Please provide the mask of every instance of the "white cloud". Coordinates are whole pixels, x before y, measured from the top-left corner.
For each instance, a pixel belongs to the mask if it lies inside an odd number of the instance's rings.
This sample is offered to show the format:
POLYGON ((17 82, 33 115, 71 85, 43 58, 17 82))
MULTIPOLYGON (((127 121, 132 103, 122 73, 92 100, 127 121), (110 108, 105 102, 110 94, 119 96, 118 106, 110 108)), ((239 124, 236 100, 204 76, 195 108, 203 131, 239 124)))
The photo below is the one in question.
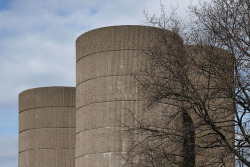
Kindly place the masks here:
MULTIPOLYGON (((136 24, 143 24, 140 21, 144 19, 143 10, 148 7, 149 12, 159 14, 160 5, 159 1, 151 0, 73 0, 42 0, 13 0, 12 6, 7 10, 0 10, 0 67, 0 106, 16 106, 18 94, 25 89, 33 87, 57 85, 75 86, 75 39, 82 33, 94 28, 113 25, 136 24)), ((172 2, 173 6, 179 2, 180 6, 187 6, 190 1, 178 1, 172 2)), ((167 3, 172 1, 163 1, 168 10, 169 8, 167 3)))
MULTIPOLYGON (((0 105, 11 106, 16 105, 18 93, 24 89, 32 87, 58 85, 75 86, 75 39, 82 33, 94 28, 113 25, 136 24, 142 24, 144 8, 148 8, 150 13, 154 13, 159 14, 160 8, 159 2, 154 0, 73 0, 42 0, 13 0, 12 6, 7 10, 0 10, 0 67, 0 105)), ((171 3, 174 5, 178 3, 182 6, 187 6, 190 1, 182 1, 178 0, 171 3)), ((166 7, 170 1, 163 1, 166 7)))
POLYGON ((16 101, 18 93, 24 89, 32 87, 58 85, 75 86, 75 39, 82 33, 93 28, 121 24, 140 24, 139 19, 143 16, 142 11, 144 7, 144 3, 150 1, 116 0, 108 1, 98 0, 94 1, 90 0, 85 1, 79 0, 75 0, 73 4, 71 0, 56 1, 46 0, 42 1, 34 0, 20 0, 14 1, 13 6, 10 10, 0 11, 0 31, 7 34, 4 38, 0 39, 0 78, 3 78, 0 82, 0 92, 1 90, 0 101, 0 105, 13 105, 16 101))
POLYGON ((0 91, 2 92, 0 95, 0 106, 7 105, 12 105, 17 102, 16 100, 19 92, 30 87, 48 86, 57 85, 74 85, 75 79, 75 60, 74 51, 75 53, 74 45, 66 42, 62 44, 53 42, 36 35, 28 35, 26 36, 16 37, 7 41, 5 41, 4 48, 1 53, 3 55, 0 59, 0 78, 3 78, 5 80, 0 82, 0 91))
MULTIPOLYGON (((159 1, 153 0, 60 0, 13 0, 8 10, 0 10, 0 93, 0 113, 4 114, 15 113, 11 115, 17 116, 18 108, 17 109, 18 94, 22 91, 26 89, 43 86, 52 86, 56 85, 75 86, 75 41, 78 36, 85 32, 94 28, 113 25, 136 24, 144 24, 140 21, 144 19, 143 10, 148 8, 149 12, 159 14, 160 5, 159 1)), ((17 138, 9 137, 1 137, 0 131, 0 167, 12 167, 17 166, 17 154, 13 152, 17 151, 17 138), (6 152, 1 150, 10 150, 6 152)), ((167 8, 167 3, 171 3, 174 5, 179 2, 180 6, 186 6, 190 1, 177 0, 173 1, 163 1, 167 8)), ((0 117, 0 121, 5 118, 7 117, 0 117)))

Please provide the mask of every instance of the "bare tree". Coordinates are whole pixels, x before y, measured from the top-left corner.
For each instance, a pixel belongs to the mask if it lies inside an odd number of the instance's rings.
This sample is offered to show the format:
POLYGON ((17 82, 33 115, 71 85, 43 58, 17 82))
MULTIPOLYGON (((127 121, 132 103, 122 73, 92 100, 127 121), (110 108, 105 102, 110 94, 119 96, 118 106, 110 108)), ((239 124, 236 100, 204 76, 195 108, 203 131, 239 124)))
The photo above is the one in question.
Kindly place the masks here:
POLYGON ((159 17, 146 15, 146 19, 152 25, 172 31, 171 35, 167 35, 159 31, 159 42, 150 49, 142 53, 148 56, 148 65, 143 72, 144 78, 136 77, 141 84, 141 90, 144 94, 147 101, 147 105, 143 112, 148 113, 145 117, 139 117, 132 111, 128 111, 130 117, 135 123, 134 127, 128 126, 125 134, 129 134, 132 143, 129 151, 124 156, 128 164, 134 166, 155 166, 159 167, 164 166, 234 166, 235 160, 244 164, 250 167, 249 151, 250 143, 249 123, 250 119, 250 75, 249 71, 250 63, 250 0, 241 1, 233 0, 213 0, 208 3, 202 2, 195 6, 190 7, 192 18, 191 23, 185 23, 173 13, 167 16, 162 5, 162 15, 159 17), (179 40, 181 35, 183 40, 179 40))

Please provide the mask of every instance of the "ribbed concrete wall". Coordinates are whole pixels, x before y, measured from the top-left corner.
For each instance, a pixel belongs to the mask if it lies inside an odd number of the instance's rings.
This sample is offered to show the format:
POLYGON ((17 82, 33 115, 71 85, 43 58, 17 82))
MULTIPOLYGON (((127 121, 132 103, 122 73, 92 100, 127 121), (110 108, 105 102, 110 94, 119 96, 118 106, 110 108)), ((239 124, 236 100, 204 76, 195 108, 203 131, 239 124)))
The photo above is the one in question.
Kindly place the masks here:
MULTIPOLYGON (((185 46, 186 51, 192 60, 189 64, 190 72, 191 70, 190 76, 192 84, 196 87, 197 90, 200 90, 199 94, 204 100, 205 98, 201 96, 208 93, 207 87, 209 82, 210 91, 210 95, 209 95, 211 99, 207 99, 207 104, 209 100, 210 111, 208 111, 211 118, 215 123, 217 127, 220 127, 220 131, 227 136, 227 139, 233 143, 234 141, 234 102, 224 94, 229 92, 231 88, 233 91, 234 75, 234 61, 232 57, 228 51, 221 49, 202 46, 195 45, 197 46, 185 46), (203 67, 203 72, 208 68, 211 63, 218 68, 211 67, 212 70, 215 69, 212 74, 214 75, 209 78, 207 74, 202 73, 201 67, 203 67), (193 65, 196 64, 197 66, 193 65)), ((190 115, 193 120, 195 128, 196 126, 195 133, 196 135, 195 142, 197 146, 195 151, 196 157, 196 166, 217 166, 222 165, 223 161, 227 167, 235 167, 235 160, 234 155, 227 149, 218 135, 213 135, 214 133, 211 129, 211 127, 205 124, 201 120, 193 111, 189 111, 190 115), (213 143, 215 145, 225 146, 220 148, 218 147, 212 147, 213 143)))
POLYGON ((74 167, 75 141, 75 88, 71 87, 44 87, 42 88, 37 88, 24 91, 19 96, 19 167, 74 167))
MULTIPOLYGON (((158 42, 159 31, 151 27, 139 26, 115 26, 96 29, 88 32, 80 36, 76 42, 76 58, 77 62, 76 69, 77 82, 76 93, 76 159, 75 163, 76 167, 109 167, 111 166, 118 167, 122 166, 123 161, 120 155, 129 148, 129 142, 126 142, 120 132, 120 128, 121 124, 128 124, 126 121, 125 110, 130 110, 134 112, 139 112, 143 110, 144 102, 142 97, 138 91, 138 84, 135 80, 133 75, 142 74, 140 73, 145 67, 147 59, 141 50, 146 50, 158 42)), ((196 164, 204 164, 203 162, 207 161, 209 156, 216 161, 219 157, 214 157, 219 150, 209 150, 203 152, 204 154, 198 156, 196 160, 196 164)), ((199 121, 191 114, 195 124, 199 121)), ((227 102, 228 106, 233 106, 233 102, 227 102)), ((168 31, 162 31, 161 33, 172 34, 168 31)), ((158 120, 153 115, 149 115, 154 120, 158 120)), ((196 129, 196 133, 202 131, 202 129, 196 129)), ((233 163, 229 163, 228 166, 233 166, 233 163)), ((204 140, 208 141, 211 140, 207 138, 204 140)), ((194 55, 199 57, 199 53, 194 55)), ((194 80, 198 76, 194 76, 194 80)), ((231 119, 233 117, 229 114, 231 119)))
MULTIPOLYGON (((142 50, 146 50, 158 41, 156 38, 158 32, 153 27, 137 26, 116 26, 103 28, 90 31, 80 36, 76 42, 76 57, 77 62, 76 69, 77 80, 76 95, 76 167, 95 167, 99 166, 106 167, 117 167, 122 166, 122 162, 121 153, 126 151, 128 147, 128 143, 124 141, 119 128, 121 124, 125 123, 124 110, 128 110, 137 111, 142 110, 143 103, 143 99, 138 93, 138 89, 137 84, 133 75, 139 73, 145 67, 146 57, 142 54, 142 50)), ((167 30, 163 32, 169 33, 167 30)))

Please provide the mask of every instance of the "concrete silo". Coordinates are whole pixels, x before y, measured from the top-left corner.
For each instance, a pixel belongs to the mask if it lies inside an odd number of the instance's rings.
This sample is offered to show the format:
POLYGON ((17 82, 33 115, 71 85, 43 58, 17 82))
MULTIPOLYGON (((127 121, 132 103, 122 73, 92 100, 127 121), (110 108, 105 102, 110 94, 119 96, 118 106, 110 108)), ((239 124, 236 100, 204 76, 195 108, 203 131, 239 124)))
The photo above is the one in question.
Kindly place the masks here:
MULTIPOLYGON (((170 40, 174 39, 173 44, 177 41, 180 47, 187 48, 192 46, 184 46, 181 38, 169 31, 159 29, 151 27, 141 26, 113 26, 96 29, 88 32, 80 36, 76 41, 76 126, 76 139, 75 162, 76 167, 112 167, 121 167, 124 163, 122 156, 130 146, 130 142, 124 138, 121 132, 121 125, 128 124, 133 126, 133 122, 126 122, 126 111, 132 111, 137 113, 144 112, 144 97, 138 90, 138 84, 133 75, 141 75, 149 58, 143 53, 155 45, 158 45, 160 38, 170 40)), ((218 150, 205 151, 196 159, 196 163, 200 164, 207 160, 208 154, 213 155, 218 150)), ((171 148, 173 146, 180 149, 179 151, 184 150, 183 146, 179 146, 180 142, 173 143, 168 145, 169 151, 178 151, 171 148)), ((146 117, 155 121, 155 123, 160 122, 159 115, 155 114, 157 111, 146 117)), ((199 119, 195 120, 195 116, 190 113, 190 116, 196 125, 199 119)), ((233 106, 233 102, 228 102, 229 106, 233 106)), ((195 129, 195 132, 199 132, 203 129, 195 129)), ((233 162, 229 162, 229 166, 233 166, 233 162)), ((205 142, 211 139, 205 138, 205 142)), ((217 157, 213 157, 213 160, 217 160, 217 157)), ((199 53, 194 55, 199 57, 199 53)), ((229 114, 232 119, 233 115, 229 114)), ((193 76, 195 81, 196 76, 193 76)), ((200 142, 201 140, 195 140, 200 142)))
MULTIPOLYGON (((207 115, 212 123, 214 125, 206 123, 196 112, 196 115, 193 107, 189 112, 194 124, 195 130, 195 158, 197 166, 218 166, 223 164, 229 167, 235 167, 235 157, 234 155, 225 143, 221 137, 212 130, 215 127, 220 130, 221 134, 225 135, 227 140, 233 145, 234 143, 234 132, 235 128, 234 123, 234 114, 235 110, 234 101, 229 95, 234 91, 234 58, 230 52, 220 48, 201 45, 186 45, 185 49, 189 60, 187 60, 188 64, 190 82, 195 88, 202 100, 206 105, 205 109, 201 110, 197 113, 205 112, 206 108, 207 115)), ((195 106, 201 106, 200 104, 195 106)))
MULTIPOLYGON (((76 41, 76 62, 77 60, 76 70, 77 81, 76 94, 76 167, 81 167, 85 166, 92 167, 103 166, 101 167, 116 166, 114 167, 122 166, 123 161, 121 156, 129 146, 129 142, 126 142, 120 131, 121 124, 125 124, 125 110, 141 111, 143 107, 143 98, 138 92, 138 85, 133 75, 139 74, 145 67, 147 59, 142 53, 158 42, 157 34, 160 29, 156 29, 152 27, 140 26, 114 26, 112 27, 106 27, 90 31, 80 36, 76 41)), ((163 32, 169 34, 173 33, 164 30, 163 32)))
POLYGON ((19 167, 74 167, 75 139, 75 87, 43 87, 41 88, 30 89, 20 93, 19 98, 19 167))

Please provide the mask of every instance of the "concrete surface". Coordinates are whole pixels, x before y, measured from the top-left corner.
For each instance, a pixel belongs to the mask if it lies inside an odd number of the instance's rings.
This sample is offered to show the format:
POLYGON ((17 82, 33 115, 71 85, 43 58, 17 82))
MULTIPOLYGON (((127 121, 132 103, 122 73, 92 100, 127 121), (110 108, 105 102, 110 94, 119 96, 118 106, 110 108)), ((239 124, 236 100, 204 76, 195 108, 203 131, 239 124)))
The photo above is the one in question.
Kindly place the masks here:
POLYGON ((19 167, 74 167, 75 141, 75 88, 71 87, 44 87, 42 88, 29 89, 19 94, 19 100, 19 167))

